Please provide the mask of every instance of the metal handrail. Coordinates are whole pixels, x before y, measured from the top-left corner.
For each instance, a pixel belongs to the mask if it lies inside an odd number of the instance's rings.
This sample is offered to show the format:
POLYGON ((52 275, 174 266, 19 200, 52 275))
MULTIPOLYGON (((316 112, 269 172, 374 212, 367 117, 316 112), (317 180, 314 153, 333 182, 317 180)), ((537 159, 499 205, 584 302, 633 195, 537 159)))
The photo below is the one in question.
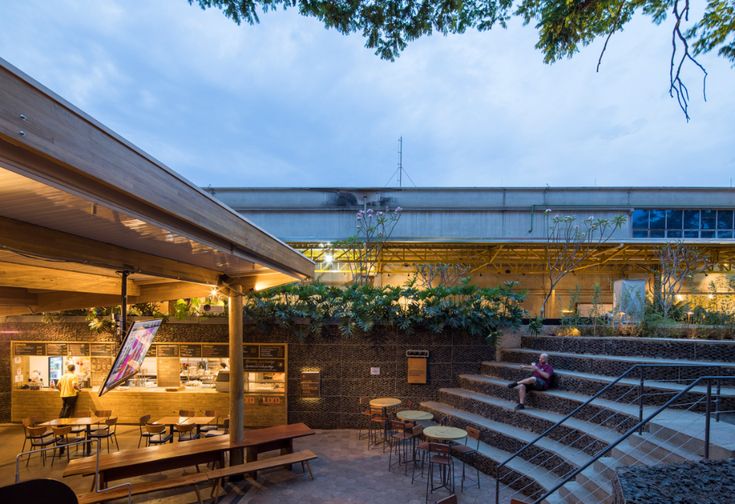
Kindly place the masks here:
MULTIPOLYGON (((64 443, 63 447, 68 450, 70 447, 84 445, 91 443, 96 443, 97 447, 95 457, 95 470, 94 491, 97 493, 104 493, 124 487, 127 487, 128 493, 128 504, 132 503, 132 484, 128 482, 102 489, 99 487, 100 483, 99 470, 99 463, 101 439, 86 439, 68 443, 64 443)), ((32 454, 60 449, 60 446, 49 446, 34 450, 22 451, 16 455, 15 482, 16 484, 20 482, 20 463, 23 456, 27 454, 29 458, 32 454)))
MULTIPOLYGON (((556 423, 544 431, 531 441, 519 449, 503 462, 496 466, 495 475, 496 484, 495 503, 499 504, 500 500, 500 471, 512 460, 542 439, 577 413, 619 382, 630 375, 634 370, 649 368, 665 368, 676 367, 683 368, 687 367, 692 368, 714 368, 719 369, 726 366, 718 364, 707 365, 697 364, 679 364, 669 363, 661 364, 648 363, 644 364, 636 364, 632 366, 614 380, 603 387, 586 401, 578 406, 556 423)), ((639 423, 642 418, 643 410, 641 399, 639 398, 640 407, 639 412, 639 423)), ((641 393, 643 385, 643 372, 641 375, 641 393)), ((719 413, 717 417, 719 421, 719 413)))
POLYGON ((573 471, 568 475, 564 477, 562 481, 533 502, 533 504, 538 504, 574 478, 588 467, 611 451, 614 448, 633 434, 663 411, 667 409, 670 405, 701 382, 706 380, 707 384, 705 424, 704 458, 709 460, 710 430, 710 418, 711 416, 710 405, 712 397, 712 381, 735 380, 735 376, 706 376, 698 378, 683 390, 679 392, 646 418, 631 428, 620 437, 586 463, 573 471))

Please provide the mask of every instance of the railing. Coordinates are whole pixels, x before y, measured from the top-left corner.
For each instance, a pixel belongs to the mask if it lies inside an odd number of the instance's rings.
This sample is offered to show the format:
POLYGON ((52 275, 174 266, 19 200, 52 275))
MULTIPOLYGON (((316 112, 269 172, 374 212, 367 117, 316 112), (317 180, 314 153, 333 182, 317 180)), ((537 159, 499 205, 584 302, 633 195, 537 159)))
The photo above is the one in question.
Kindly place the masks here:
POLYGON ((639 430, 662 412, 667 409, 677 400, 690 391, 696 386, 702 382, 706 381, 707 387, 706 399, 705 424, 704 458, 709 460, 710 450, 711 412, 710 408, 712 397, 712 382, 721 383, 722 380, 729 381, 727 380, 735 381, 735 376, 704 376, 697 379, 683 390, 679 392, 661 406, 654 412, 639 422, 590 460, 573 471, 569 474, 559 483, 540 497, 534 500, 533 504, 538 504, 555 492, 565 484, 575 478, 580 473, 611 451, 617 446, 639 430))
MULTIPOLYGON (((128 490, 128 504, 132 503, 131 483, 125 483, 104 489, 100 489, 99 464, 99 460, 101 440, 97 439, 87 439, 79 441, 64 443, 63 447, 68 450, 72 447, 96 443, 96 451, 94 491, 98 493, 103 493, 118 489, 126 486, 128 490)), ((59 450, 62 446, 50 446, 33 450, 23 451, 16 455, 15 474, 15 483, 19 483, 21 479, 20 476, 20 464, 22 457, 26 455, 30 458, 31 454, 42 453, 53 450, 59 450)))
MULTIPOLYGON (((504 461, 496 467, 495 475, 496 483, 495 503, 499 504, 500 494, 501 471, 513 460, 563 425, 571 418, 631 375, 640 370, 640 382, 637 388, 631 387, 616 400, 620 400, 634 390, 638 390, 638 397, 636 401, 639 407, 639 420, 637 426, 641 434, 645 425, 643 421, 644 407, 644 398, 654 394, 645 393, 645 370, 649 368, 714 369, 719 369, 726 366, 713 364, 637 364, 630 367, 625 372, 603 387, 586 401, 578 406, 556 423, 545 430, 534 439, 519 449, 504 461)), ((719 422, 721 382, 717 382, 717 396, 715 416, 719 422)), ((674 394, 678 398, 686 392, 690 391, 695 385, 691 383, 685 390, 678 393, 672 392, 665 392, 666 395, 674 394)))

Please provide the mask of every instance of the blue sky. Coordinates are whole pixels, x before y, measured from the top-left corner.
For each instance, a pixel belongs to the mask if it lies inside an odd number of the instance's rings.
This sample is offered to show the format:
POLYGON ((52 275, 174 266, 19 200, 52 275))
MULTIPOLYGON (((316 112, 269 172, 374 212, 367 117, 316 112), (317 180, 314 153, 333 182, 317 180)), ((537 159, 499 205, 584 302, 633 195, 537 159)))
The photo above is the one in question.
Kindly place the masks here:
POLYGON ((291 11, 262 15, 260 25, 237 25, 215 10, 203 11, 183 0, 130 1, 8 0, 2 2, 1 56, 197 184, 217 186, 385 186, 396 169, 398 136, 404 136, 404 167, 418 186, 665 185, 728 186, 735 175, 735 69, 714 54, 700 58, 709 71, 707 103, 701 99, 701 77, 690 67, 685 75, 693 97, 689 124, 668 94, 669 26, 654 26, 647 17, 637 20, 611 39, 600 73, 594 72, 602 41, 585 49, 573 59, 546 66, 535 46, 536 30, 514 22, 507 30, 425 38, 413 43, 396 62, 385 62, 366 49, 360 36, 345 37, 291 11))

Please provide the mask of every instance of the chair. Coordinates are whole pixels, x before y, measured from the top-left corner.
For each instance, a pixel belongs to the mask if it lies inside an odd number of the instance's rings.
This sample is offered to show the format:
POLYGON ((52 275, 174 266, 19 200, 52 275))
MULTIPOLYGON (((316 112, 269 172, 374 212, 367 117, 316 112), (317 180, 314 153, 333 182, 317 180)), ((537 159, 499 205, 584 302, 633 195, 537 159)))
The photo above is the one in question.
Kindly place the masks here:
POLYGON ((222 425, 222 429, 218 429, 206 431, 205 437, 214 437, 228 434, 230 421, 229 418, 225 418, 222 425))
POLYGON ((178 412, 180 417, 192 417, 196 416, 196 412, 193 410, 185 410, 183 409, 178 412))
MULTIPOLYGON (((24 426, 26 437, 30 443, 30 447, 31 451, 35 449, 45 448, 55 444, 55 439, 52 432, 50 432, 48 428, 44 426, 24 426)), ((45 468, 46 455, 46 451, 40 453, 43 465, 45 468)), ((29 453, 26 465, 27 467, 32 455, 29 453)))
POLYGON ((436 501, 436 504, 458 504, 457 496, 453 494, 438 501, 436 501))
POLYGON ((363 430, 367 430, 369 432, 370 425, 371 411, 369 404, 370 398, 363 396, 358 398, 358 404, 360 412, 361 418, 359 419, 358 432, 358 440, 362 438, 363 434, 363 430))
POLYGON ((428 463, 426 497, 426 502, 428 502, 429 494, 441 488, 446 488, 450 493, 454 493, 454 466, 449 444, 429 442, 428 463), (434 470, 437 466, 440 471, 440 484, 434 487, 434 470))
POLYGON ((72 434, 72 430, 71 426, 61 426, 63 427, 52 426, 51 429, 54 439, 55 448, 52 453, 52 460, 51 465, 53 466, 56 457, 57 449, 58 449, 60 459, 62 455, 62 451, 66 453, 67 462, 70 460, 68 445, 74 441, 69 440, 69 436, 72 434))
POLYGON ((387 418, 384 416, 382 408, 370 408, 370 416, 368 434, 368 447, 369 447, 382 443, 385 450, 385 434, 387 418))
MULTIPOLYGON (((389 423, 390 427, 388 431, 387 441, 389 448, 389 457, 388 470, 390 471, 393 464, 392 459, 394 452, 397 458, 397 464, 405 464, 408 460, 408 448, 411 443, 413 438, 413 434, 411 430, 415 424, 398 420, 394 420, 389 423)), ((404 472, 408 469, 405 465, 404 472)))
POLYGON ((415 480, 415 470, 417 465, 419 466, 421 478, 423 476, 423 472, 425 461, 429 451, 429 447, 430 443, 423 438, 423 431, 424 427, 420 425, 416 425, 412 430, 413 432, 415 445, 414 450, 414 464, 412 468, 412 479, 411 483, 413 484, 415 480), (417 462, 420 455, 420 464, 417 462))
POLYGON ((147 438, 147 446, 154 445, 158 445, 168 443, 172 438, 172 434, 166 434, 166 425, 149 424, 142 427, 145 434, 150 432, 151 436, 147 438))
POLYGON ((151 434, 147 432, 144 432, 144 426, 148 424, 151 418, 151 415, 144 415, 139 418, 139 439, 137 447, 140 448, 141 442, 145 439, 145 446, 149 446, 148 445, 147 439, 151 437, 151 434))
POLYGON ((90 435, 90 439, 98 439, 100 440, 105 439, 107 443, 107 451, 109 454, 110 448, 110 438, 114 441, 116 446, 118 450, 120 449, 116 435, 117 419, 116 417, 112 418, 107 418, 104 422, 105 426, 92 432, 90 435))
MULTIPOLYGON (((24 428, 24 441, 23 446, 21 452, 25 451, 27 441, 29 441, 28 432, 24 427, 32 427, 36 426, 40 423, 40 419, 31 417, 27 417, 22 420, 22 424, 24 428)), ((47 430, 44 436, 51 436, 52 432, 47 430)))
MULTIPOLYGON (((451 451, 453 455, 459 455, 462 461, 461 493, 462 492, 465 478, 465 470, 467 457, 474 455, 478 452, 480 440, 480 430, 472 426, 466 426, 465 430, 468 432, 468 438, 465 438, 465 445, 451 445, 451 451), (474 448, 467 444, 469 438, 476 442, 474 448)), ((478 490, 480 487, 480 472, 478 467, 475 467, 476 471, 476 479, 478 490)))
POLYGON ((198 437, 196 431, 197 424, 178 424, 175 426, 175 430, 178 434, 178 441, 187 441, 199 438, 198 437))
POLYGON ((108 418, 112 416, 112 410, 91 410, 92 416, 93 416, 105 418, 108 418))
POLYGON ((215 417, 215 424, 208 424, 199 426, 199 431, 200 435, 209 431, 218 429, 219 426, 218 421, 219 418, 215 410, 204 410, 204 416, 209 417, 215 417))

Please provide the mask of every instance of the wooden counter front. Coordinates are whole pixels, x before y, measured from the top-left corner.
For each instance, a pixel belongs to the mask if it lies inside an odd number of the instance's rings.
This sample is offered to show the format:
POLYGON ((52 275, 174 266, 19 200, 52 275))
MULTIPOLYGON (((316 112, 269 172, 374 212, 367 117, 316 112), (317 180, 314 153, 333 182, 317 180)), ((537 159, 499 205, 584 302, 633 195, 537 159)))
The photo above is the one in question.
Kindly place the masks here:
MULTIPOLYGON (((181 409, 191 409, 200 413, 206 410, 215 410, 220 418, 229 414, 229 394, 217 392, 213 389, 182 390, 168 393, 163 387, 141 389, 113 390, 100 398, 95 390, 85 389, 80 392, 74 416, 85 416, 93 409, 109 409, 123 423, 137 424, 141 416, 150 414, 153 418, 175 414, 181 409)), ((11 418, 13 422, 18 422, 27 417, 34 417, 46 420, 58 417, 62 403, 57 390, 48 389, 38 390, 28 390, 16 389, 12 391, 11 418)), ((245 400, 245 426, 250 427, 259 427, 287 423, 287 401, 285 396, 275 397, 257 397, 258 405, 265 404, 268 408, 256 407, 249 396, 245 400)))

